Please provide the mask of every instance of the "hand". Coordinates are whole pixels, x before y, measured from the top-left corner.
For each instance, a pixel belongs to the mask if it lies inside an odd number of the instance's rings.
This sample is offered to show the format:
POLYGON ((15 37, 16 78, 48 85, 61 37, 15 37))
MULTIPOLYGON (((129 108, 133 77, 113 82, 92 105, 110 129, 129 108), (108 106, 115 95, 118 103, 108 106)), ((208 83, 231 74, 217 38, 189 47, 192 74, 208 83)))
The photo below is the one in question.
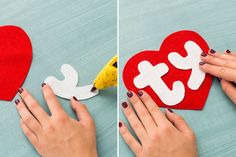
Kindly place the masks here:
POLYGON ((22 100, 16 99, 15 104, 21 118, 20 121, 21 126, 24 133, 28 139, 42 157, 77 157, 83 155, 83 157, 97 157, 96 144, 95 125, 92 118, 89 113, 85 105, 80 104, 74 96, 71 100, 70 99, 72 108, 76 113, 77 116, 80 121, 75 120, 68 116, 57 99, 49 85, 43 84, 42 87, 43 94, 51 113, 51 117, 46 113, 40 105, 31 95, 26 89, 20 88, 19 91, 22 100))
POLYGON ((122 122, 119 123, 120 132, 125 141, 137 157, 197 157, 197 148, 196 143, 195 136, 193 132, 189 127, 182 117, 176 114, 171 110, 167 109, 165 114, 163 114, 157 105, 147 93, 143 91, 139 91, 138 94, 139 96, 132 92, 128 92, 127 94, 129 98, 130 104, 126 102, 122 103, 123 110, 125 115, 129 122, 132 128, 138 137, 139 141, 135 139, 128 129, 126 125, 122 122), (136 114, 132 108, 131 103, 136 112, 136 114))
POLYGON ((236 103, 236 89, 234 83, 236 83, 236 54, 231 52, 228 50, 225 51, 224 54, 222 54, 213 50, 214 49, 210 49, 208 53, 208 54, 203 52, 201 55, 202 62, 199 63, 200 67, 201 70, 214 76, 219 78, 221 81, 221 85, 223 90, 234 103, 235 105, 236 103))

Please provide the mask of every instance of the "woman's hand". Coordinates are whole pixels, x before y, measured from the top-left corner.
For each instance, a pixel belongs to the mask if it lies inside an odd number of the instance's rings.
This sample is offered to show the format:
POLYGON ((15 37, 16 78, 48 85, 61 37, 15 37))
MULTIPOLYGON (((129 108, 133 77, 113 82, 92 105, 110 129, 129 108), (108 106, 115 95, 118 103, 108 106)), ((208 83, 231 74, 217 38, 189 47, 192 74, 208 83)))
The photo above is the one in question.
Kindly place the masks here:
POLYGON ((138 96, 132 92, 128 92, 127 94, 129 98, 130 104, 126 102, 122 103, 123 110, 125 115, 129 122, 132 128, 136 134, 139 140, 136 140, 130 132, 127 127, 123 122, 120 122, 119 125, 120 132, 125 141, 137 157, 198 157, 195 136, 193 132, 189 127, 182 117, 174 113, 169 109, 167 109, 165 114, 163 114, 157 105, 147 93, 143 91, 139 91, 138 96), (131 103, 134 109, 131 108, 131 103))
POLYGON ((19 91, 22 100, 17 100, 15 101, 17 109, 21 118, 20 123, 23 131, 26 136, 35 148, 39 154, 43 157, 77 157, 82 155, 84 157, 97 157, 96 144, 95 125, 92 118, 89 113, 85 105, 80 104, 74 96, 71 100, 71 105, 73 110, 75 111, 79 121, 76 120, 69 117, 62 107, 49 85, 43 84, 42 87, 43 94, 47 104, 50 110, 51 114, 50 116, 46 113, 40 105, 31 95, 26 89, 20 88, 19 91))
POLYGON ((225 51, 224 54, 222 54, 213 50, 214 49, 210 49, 208 54, 203 52, 201 55, 201 60, 203 61, 199 63, 200 67, 201 70, 214 76, 219 78, 221 81, 221 85, 223 90, 234 103, 235 105, 236 103, 236 89, 234 83, 236 83, 236 54, 231 52, 228 50, 225 51))

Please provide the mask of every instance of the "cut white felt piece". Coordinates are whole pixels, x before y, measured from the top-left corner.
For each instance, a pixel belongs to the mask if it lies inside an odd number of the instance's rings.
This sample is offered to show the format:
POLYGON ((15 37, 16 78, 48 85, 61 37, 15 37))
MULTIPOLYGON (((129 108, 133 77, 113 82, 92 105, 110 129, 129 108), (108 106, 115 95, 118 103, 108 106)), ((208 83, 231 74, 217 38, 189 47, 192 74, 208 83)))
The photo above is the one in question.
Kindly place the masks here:
POLYGON ((168 55, 168 59, 172 65, 179 69, 187 70, 191 69, 192 71, 189 79, 187 83, 188 87, 193 90, 197 90, 200 87, 204 80, 206 74, 204 73, 206 72, 201 71, 199 67, 199 62, 201 61, 200 56, 203 51, 202 50, 195 42, 191 41, 187 41, 184 45, 184 47, 188 54, 186 57, 182 57, 178 52, 172 52, 168 55))
POLYGON ((170 90, 162 79, 161 77, 165 75, 169 70, 168 66, 164 63, 160 63, 154 66, 148 61, 143 61, 138 64, 138 69, 140 73, 139 75, 134 78, 134 84, 138 89, 144 88, 148 86, 150 86, 153 90, 158 96, 161 100, 164 103, 169 106, 172 106, 177 104, 181 102, 184 98, 185 93, 185 89, 183 83, 180 81, 175 81, 173 84, 172 90, 170 90))
POLYGON ((78 86, 77 88, 78 78, 78 74, 77 72, 71 65, 67 64, 63 64, 61 67, 61 71, 64 76, 64 80, 59 80, 56 78, 52 76, 46 78, 45 83, 49 84, 53 90, 56 95, 63 98, 67 99, 71 99, 74 95, 78 100, 82 100, 91 98, 95 96, 99 93, 99 90, 97 90, 93 92, 91 92, 91 88, 94 86, 92 84, 83 86, 78 86))

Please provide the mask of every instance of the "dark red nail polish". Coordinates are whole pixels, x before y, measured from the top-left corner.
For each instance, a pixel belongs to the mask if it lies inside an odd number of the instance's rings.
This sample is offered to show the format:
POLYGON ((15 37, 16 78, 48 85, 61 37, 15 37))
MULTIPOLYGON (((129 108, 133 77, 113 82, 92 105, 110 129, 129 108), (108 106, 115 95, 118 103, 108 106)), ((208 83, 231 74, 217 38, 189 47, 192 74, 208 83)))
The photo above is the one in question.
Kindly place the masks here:
POLYGON ((44 87, 46 84, 47 83, 42 83, 42 87, 44 87))
POLYGON ((199 66, 200 64, 201 66, 205 64, 205 62, 199 62, 199 66))
POLYGON ((133 95, 133 93, 129 91, 128 93, 127 91, 127 95, 130 99, 133 95))
POLYGON ((226 51, 227 53, 231 53, 231 51, 227 49, 226 51))
POLYGON ((129 105, 125 102, 123 102, 122 105, 123 108, 127 108, 128 106, 129 105))
POLYGON ((93 92, 97 90, 97 88, 96 87, 92 87, 91 92, 93 92))
POLYGON ((204 51, 203 53, 202 51, 201 56, 206 57, 207 55, 204 51))
POLYGON ((73 99, 77 101, 79 100, 74 96, 73 95, 73 99))
POLYGON ((210 49, 210 53, 215 53, 216 51, 212 49, 210 49))
POLYGON ((18 91, 20 94, 22 93, 24 89, 23 88, 19 88, 18 91))
POLYGON ((122 127, 122 123, 120 121, 119 123, 119 127, 122 127))
POLYGON ((168 108, 168 111, 172 113, 174 112, 172 110, 168 108))
POLYGON ((138 92, 139 97, 140 96, 144 95, 143 94, 143 93, 140 89, 138 92))
POLYGON ((16 99, 15 102, 16 105, 18 105, 20 101, 18 100, 20 99, 16 99))

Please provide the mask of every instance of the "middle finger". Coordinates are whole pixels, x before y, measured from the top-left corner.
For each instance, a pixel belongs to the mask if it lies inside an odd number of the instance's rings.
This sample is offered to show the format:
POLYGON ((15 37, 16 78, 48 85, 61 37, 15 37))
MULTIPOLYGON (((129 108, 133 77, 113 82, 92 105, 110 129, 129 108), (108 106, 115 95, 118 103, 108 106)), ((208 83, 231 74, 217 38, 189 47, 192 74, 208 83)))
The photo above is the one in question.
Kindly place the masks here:
POLYGON ((40 124, 35 118, 29 111, 26 107, 24 103, 18 99, 15 101, 16 107, 20 116, 27 126, 36 134, 38 134, 41 130, 41 126, 40 124))
POLYGON ((122 105, 123 111, 131 126, 135 133, 138 137, 141 142, 143 142, 146 136, 146 134, 147 134, 145 129, 143 125, 140 121, 132 108, 127 102, 123 102, 122 105))

